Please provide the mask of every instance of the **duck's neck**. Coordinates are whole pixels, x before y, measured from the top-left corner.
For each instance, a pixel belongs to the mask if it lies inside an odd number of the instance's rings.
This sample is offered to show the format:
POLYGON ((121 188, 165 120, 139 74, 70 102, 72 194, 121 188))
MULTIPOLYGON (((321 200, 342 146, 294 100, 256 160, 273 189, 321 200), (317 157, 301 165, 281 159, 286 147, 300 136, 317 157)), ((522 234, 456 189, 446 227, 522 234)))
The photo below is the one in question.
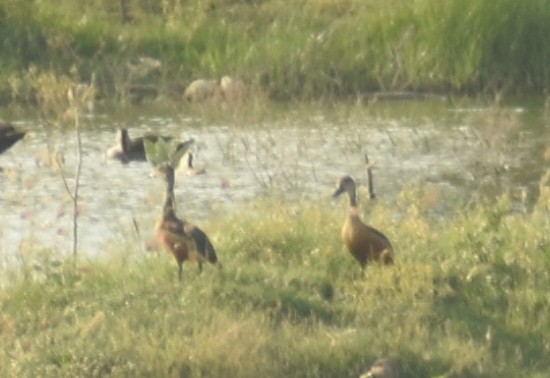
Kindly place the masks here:
POLYGON ((361 215, 360 210, 357 203, 357 198, 355 190, 348 192, 349 196, 349 202, 348 217, 351 219, 356 220, 354 219, 360 220, 361 215))
POLYGON ((124 153, 127 153, 129 149, 130 141, 129 135, 127 130, 125 129, 120 129, 118 133, 118 143, 124 153))
POLYGON ((347 191, 349 199, 349 207, 352 208, 357 208, 357 199, 356 190, 354 189, 347 191))
POLYGON ((174 183, 174 171, 171 167, 166 168, 165 177, 166 190, 165 191, 163 209, 163 218, 175 217, 175 206, 174 183))

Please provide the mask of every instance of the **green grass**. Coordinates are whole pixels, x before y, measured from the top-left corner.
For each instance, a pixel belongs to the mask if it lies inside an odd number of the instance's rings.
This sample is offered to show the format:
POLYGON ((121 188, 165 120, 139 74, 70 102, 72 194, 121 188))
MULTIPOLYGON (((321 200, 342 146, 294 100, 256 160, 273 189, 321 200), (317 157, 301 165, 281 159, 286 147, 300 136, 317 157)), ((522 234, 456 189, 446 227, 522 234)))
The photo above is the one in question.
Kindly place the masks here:
POLYGON ((550 69, 547 63, 550 56, 550 3, 544 0, 521 2, 513 0, 451 0, 444 2, 435 0, 393 1, 373 0, 311 0, 294 3, 278 0, 252 1, 127 1, 131 21, 125 21, 118 1, 79 2, 74 0, 21 2, 0 0, 0 31, 4 42, 1 50, 0 101, 32 101, 34 90, 41 90, 26 74, 31 69, 84 82, 96 71, 102 96, 121 100, 130 86, 155 84, 163 97, 178 95, 191 80, 201 77, 219 78, 226 74, 239 77, 277 99, 353 98, 377 90, 406 90, 478 93, 482 92, 545 93, 550 85, 550 69), (153 57, 163 62, 160 69, 142 78, 129 78, 127 64, 143 56, 153 57))
POLYGON ((366 218, 389 236, 396 248, 396 265, 389 267, 370 265, 365 276, 341 243, 339 233, 345 206, 326 207, 316 203, 281 203, 274 199, 255 203, 224 218, 202 225, 216 244, 223 267, 220 271, 209 264, 200 276, 195 265, 186 263, 183 282, 178 284, 175 261, 169 255, 144 255, 134 242, 113 242, 111 257, 102 260, 48 265, 45 258, 40 271, 25 261, 42 252, 24 253, 22 268, 3 272, 11 281, 0 289, 0 375, 24 377, 106 376, 255 377, 333 377, 358 376, 378 356, 392 356, 401 362, 404 377, 491 377, 498 376, 543 377, 550 368, 548 359, 550 331, 548 289, 550 282, 550 232, 548 191, 541 186, 541 196, 532 213, 513 212, 506 195, 494 203, 480 204, 472 209, 457 206, 454 217, 435 220, 414 191, 403 194, 395 205, 380 203, 368 205, 366 218))

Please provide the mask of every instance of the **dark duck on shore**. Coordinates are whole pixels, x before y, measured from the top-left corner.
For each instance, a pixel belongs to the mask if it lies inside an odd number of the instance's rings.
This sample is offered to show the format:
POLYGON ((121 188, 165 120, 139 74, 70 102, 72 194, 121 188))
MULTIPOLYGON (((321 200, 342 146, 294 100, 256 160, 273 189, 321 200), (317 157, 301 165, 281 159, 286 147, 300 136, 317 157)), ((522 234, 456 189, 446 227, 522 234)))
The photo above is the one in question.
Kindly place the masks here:
POLYGON ((332 197, 337 197, 345 192, 348 194, 349 202, 349 209, 342 228, 341 236, 347 248, 364 269, 369 261, 378 261, 387 264, 393 263, 393 249, 390 241, 383 233, 361 221, 360 212, 357 201, 356 186, 354 181, 350 176, 345 176, 338 181, 337 188, 332 197))

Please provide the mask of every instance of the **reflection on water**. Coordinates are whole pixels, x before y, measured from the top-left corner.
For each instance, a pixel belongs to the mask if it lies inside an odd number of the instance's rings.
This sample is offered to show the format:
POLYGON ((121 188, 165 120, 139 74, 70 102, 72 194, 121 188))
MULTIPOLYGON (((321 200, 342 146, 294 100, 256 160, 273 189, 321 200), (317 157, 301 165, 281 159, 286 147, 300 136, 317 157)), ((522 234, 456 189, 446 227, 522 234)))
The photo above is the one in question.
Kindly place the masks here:
MULTIPOLYGON (((187 176, 182 168, 176 180, 178 212, 197 222, 232 210, 261 195, 281 195, 290 200, 312 199, 319 201, 320 206, 331 206, 330 195, 337 177, 348 174, 365 186, 367 175, 364 154, 374 163, 375 190, 380 201, 393 202, 406 186, 419 185, 437 194, 438 201, 432 205, 434 214, 445 215, 445 204, 457 199, 470 200, 508 190, 526 193, 528 199, 534 199, 538 180, 544 171, 543 151, 548 147, 548 121, 535 110, 512 108, 498 111, 482 108, 449 109, 446 103, 398 103, 381 104, 371 109, 335 115, 319 107, 308 113, 241 125, 234 122, 209 124, 193 117, 140 108, 129 109, 131 116, 124 118, 102 110, 82 123, 93 125, 82 130, 83 160, 79 207, 80 250, 89 256, 101 255, 107 241, 129 238, 134 233, 133 218, 138 225, 143 239, 150 237, 154 221, 160 210, 163 188, 162 180, 154 177, 148 163, 123 164, 105 159, 104 153, 114 142, 116 127, 129 128, 131 135, 141 135, 148 130, 183 138, 193 137, 198 142, 194 150, 195 165, 207 168, 207 175, 187 176)), ((59 161, 63 160, 63 170, 69 189, 73 188, 77 157, 74 130, 43 129, 38 118, 13 120, 21 127, 33 131, 32 135, 1 156, 0 163, 5 169, 0 178, 1 195, 0 200, 0 250, 5 257, 30 246, 69 253, 72 241, 72 204, 63 180, 59 161)))

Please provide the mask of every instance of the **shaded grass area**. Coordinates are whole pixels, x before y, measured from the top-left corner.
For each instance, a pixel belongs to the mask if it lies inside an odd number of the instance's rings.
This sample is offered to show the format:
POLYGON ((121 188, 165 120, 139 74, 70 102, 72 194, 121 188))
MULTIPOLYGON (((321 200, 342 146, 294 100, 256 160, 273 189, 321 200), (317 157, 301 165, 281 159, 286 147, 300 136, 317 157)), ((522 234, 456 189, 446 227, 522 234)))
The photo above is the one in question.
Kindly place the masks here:
POLYGON ((5 376, 116 376, 245 377, 268 376, 332 377, 357 376, 377 357, 391 356, 400 360, 404 377, 445 377, 544 376, 550 367, 547 357, 550 345, 549 297, 550 232, 548 194, 543 191, 532 213, 513 213, 505 195, 496 202, 468 209, 458 205, 453 219, 434 219, 413 196, 405 195, 395 204, 370 203, 366 217, 389 236, 398 251, 394 267, 369 266, 365 275, 340 242, 339 231, 344 211, 343 206, 323 207, 316 203, 289 204, 271 200, 251 204, 247 208, 205 225, 217 248, 224 267, 220 270, 209 265, 200 276, 194 264, 186 263, 183 284, 177 283, 176 264, 170 256, 141 253, 139 247, 130 243, 104 260, 77 263, 76 269, 70 262, 37 270, 28 264, 20 270, 4 272, 11 282, 0 290, 0 375, 5 376))
POLYGON ((36 92, 42 91, 32 70, 41 75, 53 74, 60 81, 67 77, 77 81, 89 81, 92 73, 96 71, 102 96, 124 99, 133 88, 154 85, 162 96, 178 96, 187 83, 198 77, 218 78, 226 74, 237 76, 262 89, 275 99, 362 96, 372 90, 401 90, 479 92, 513 91, 543 93, 550 84, 550 69, 547 63, 550 56, 550 4, 544 0, 521 2, 513 0, 454 0, 443 2, 432 0, 403 1, 357 0, 311 0, 294 3, 277 0, 253 1, 164 1, 134 0, 79 2, 70 0, 21 2, 2 0, 0 4, 0 31, 2 35, 0 93, 3 101, 36 101, 36 92), (134 69, 141 56, 158 59, 163 65, 158 69, 139 73, 134 69))

